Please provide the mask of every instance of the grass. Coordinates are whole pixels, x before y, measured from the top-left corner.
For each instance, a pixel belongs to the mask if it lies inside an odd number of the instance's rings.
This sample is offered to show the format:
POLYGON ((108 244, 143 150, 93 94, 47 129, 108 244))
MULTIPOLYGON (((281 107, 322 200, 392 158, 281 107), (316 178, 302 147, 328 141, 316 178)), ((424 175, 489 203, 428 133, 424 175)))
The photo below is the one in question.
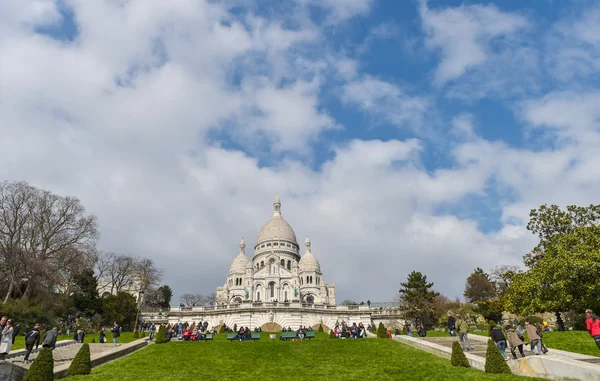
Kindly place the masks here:
POLYGON ((263 333, 259 342, 227 342, 225 334, 218 334, 212 342, 172 342, 161 345, 154 344, 133 354, 95 368, 89 376, 75 376, 72 380, 86 381, 191 380, 293 380, 435 380, 454 381, 458 380, 497 381, 529 381, 534 379, 511 375, 489 375, 477 370, 453 367, 448 360, 392 340, 383 339, 335 340, 329 339, 326 333, 317 333, 314 340, 301 342, 269 340, 268 333, 263 333))
MULTIPOLYGON (((25 349, 25 339, 23 335, 19 335, 15 340, 15 342, 10 350, 25 349)), ((118 343, 127 343, 138 339, 133 339, 133 332, 123 332, 118 339, 118 343)), ((84 341, 86 343, 91 343, 92 339, 95 339, 98 344, 99 340, 99 334, 86 334, 84 341)), ((67 340, 73 340, 73 335, 59 335, 56 341, 67 340)), ((112 343, 112 335, 108 331, 107 338, 108 342, 112 343)), ((43 332, 40 341, 40 347, 41 347, 43 340, 43 332)))

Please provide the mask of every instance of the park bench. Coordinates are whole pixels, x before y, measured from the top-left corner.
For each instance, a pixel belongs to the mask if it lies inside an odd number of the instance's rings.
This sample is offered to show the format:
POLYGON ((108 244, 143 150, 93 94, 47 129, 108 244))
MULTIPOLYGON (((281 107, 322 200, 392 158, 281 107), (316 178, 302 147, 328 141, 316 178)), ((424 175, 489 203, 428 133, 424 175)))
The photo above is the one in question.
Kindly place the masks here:
MULTIPOLYGON (((281 339, 286 341, 296 339, 297 337, 297 333, 295 332, 283 332, 281 336, 281 339)), ((305 333, 305 339, 309 339, 315 338, 315 332, 313 331, 308 331, 306 332, 305 333)))
POLYGON ((305 333, 305 339, 309 339, 309 340, 313 338, 315 338, 315 332, 313 331, 309 331, 305 333))
MULTIPOLYGON (((235 340, 235 341, 239 341, 239 338, 237 333, 229 333, 226 339, 232 342, 235 340)), ((252 333, 250 337, 245 340, 251 340, 256 341, 260 339, 260 333, 252 333)))
POLYGON ((213 340, 214 336, 214 334, 210 333, 206 333, 204 337, 200 339, 201 341, 206 340, 213 340))

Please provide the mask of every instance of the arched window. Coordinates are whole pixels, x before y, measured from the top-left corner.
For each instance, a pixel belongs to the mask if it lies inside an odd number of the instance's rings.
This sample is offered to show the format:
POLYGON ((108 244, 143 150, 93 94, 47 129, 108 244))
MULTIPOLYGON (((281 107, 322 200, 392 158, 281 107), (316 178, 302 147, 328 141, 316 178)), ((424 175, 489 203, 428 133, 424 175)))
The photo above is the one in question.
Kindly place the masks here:
POLYGON ((281 266, 284 267, 285 267, 285 260, 283 259, 281 259, 281 266))
POLYGON ((313 304, 314 302, 314 297, 311 295, 310 295, 306 298, 306 302, 309 304, 313 304))
POLYGON ((275 297, 275 284, 274 282, 270 282, 268 286, 269 288, 269 293, 271 298, 275 297))
POLYGON ((264 267, 264 261, 261 261, 261 267, 264 267))
POLYGON ((287 262, 287 269, 290 270, 291 270, 291 262, 289 259, 287 262))
POLYGON ((313 281, 313 276, 310 276, 310 282, 312 285, 313 281))
POLYGON ((260 291, 258 291, 257 294, 257 302, 260 302, 261 301, 260 296, 260 291))
POLYGON ((303 279, 301 276, 300 281, 300 285, 304 284, 303 283, 303 279))
POLYGON ((306 283, 309 284, 310 282, 310 277, 308 276, 306 276, 306 283))
POLYGON ((284 291, 284 301, 287 301, 288 299, 288 292, 286 291, 284 291))

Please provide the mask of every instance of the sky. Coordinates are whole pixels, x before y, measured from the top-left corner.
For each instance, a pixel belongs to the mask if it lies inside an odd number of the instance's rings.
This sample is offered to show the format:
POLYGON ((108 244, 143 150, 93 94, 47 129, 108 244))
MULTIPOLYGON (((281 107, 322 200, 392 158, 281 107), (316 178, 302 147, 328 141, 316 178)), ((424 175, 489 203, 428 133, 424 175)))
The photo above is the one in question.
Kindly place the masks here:
POLYGON ((98 249, 152 258, 164 271, 163 283, 173 287, 175 304, 182 293, 211 293, 224 282, 242 236, 250 256, 261 226, 271 218, 275 193, 281 195, 282 215, 292 226, 301 244, 308 234, 327 283, 335 282, 337 300, 392 301, 411 270, 424 272, 437 290, 449 297, 462 297, 466 277, 476 268, 522 264, 522 256, 536 246, 536 237, 525 229, 530 209, 545 203, 564 206, 597 204, 600 182, 600 90, 600 7, 596 1, 575 0, 503 1, 291 0, 284 2, 260 0, 84 1, 2 0, 0 10, 0 180, 23 181, 61 195, 77 196, 90 214, 97 215, 101 234, 98 249))

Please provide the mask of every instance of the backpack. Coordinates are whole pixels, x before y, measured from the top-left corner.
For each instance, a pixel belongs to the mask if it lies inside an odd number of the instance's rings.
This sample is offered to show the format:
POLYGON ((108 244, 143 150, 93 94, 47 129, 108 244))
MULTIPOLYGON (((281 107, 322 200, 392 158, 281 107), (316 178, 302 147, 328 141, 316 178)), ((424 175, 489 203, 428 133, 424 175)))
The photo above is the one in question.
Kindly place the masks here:
POLYGON ((27 345, 33 345, 36 341, 39 336, 39 331, 33 330, 26 335, 25 341, 27 345))

